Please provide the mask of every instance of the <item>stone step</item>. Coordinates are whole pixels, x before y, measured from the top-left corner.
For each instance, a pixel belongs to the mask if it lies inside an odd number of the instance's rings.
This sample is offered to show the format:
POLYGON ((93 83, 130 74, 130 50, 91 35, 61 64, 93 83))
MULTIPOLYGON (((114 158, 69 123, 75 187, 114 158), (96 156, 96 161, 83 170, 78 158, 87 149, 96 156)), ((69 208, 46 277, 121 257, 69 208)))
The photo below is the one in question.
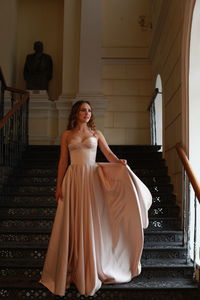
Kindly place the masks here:
MULTIPOLYGON (((156 160, 150 159, 138 159, 136 160, 130 159, 127 157, 122 157, 126 159, 127 159, 128 165, 129 165, 131 169, 144 168, 151 168, 156 169, 160 168, 165 167, 165 160, 163 159, 156 160)), ((58 161, 57 159, 51 159, 51 157, 48 161, 47 159, 43 160, 41 158, 41 161, 37 159, 35 161, 30 158, 28 161, 28 159, 24 160, 20 163, 20 168, 36 168, 47 167, 57 169, 58 161)))
MULTIPOLYGON (((130 160, 151 159, 162 159, 162 152, 142 153, 134 152, 130 150, 115 150, 113 149, 115 154, 119 157, 128 158, 132 159, 130 160)), ((27 161, 34 160, 40 160, 38 161, 45 160, 57 160, 59 159, 60 151, 53 151, 55 152, 49 151, 44 152, 34 151, 30 151, 32 152, 28 152, 23 155, 23 160, 27 161)), ((103 154, 98 150, 96 160, 99 161, 107 161, 103 154)))
MULTIPOLYGON (((135 153, 158 153, 161 148, 161 146, 159 145, 109 145, 111 149, 116 151, 120 151, 124 152, 125 151, 129 151, 135 153)), ((27 153, 31 153, 31 154, 35 152, 39 153, 46 152, 54 153, 60 151, 60 146, 58 145, 29 145, 25 154, 27 153)))
POLYGON ((144 182, 148 187, 148 185, 163 184, 169 184, 170 182, 170 177, 168 176, 141 176, 138 178, 140 178, 142 182, 144 182))
MULTIPOLYGON (((34 194, 36 195, 41 194, 45 194, 49 195, 51 193, 55 193, 56 186, 54 185, 40 185, 36 184, 34 185, 9 185, 5 186, 5 190, 7 194, 34 194)), ((156 185, 148 186, 149 189, 152 194, 152 195, 156 195, 160 194, 167 193, 169 194, 173 192, 173 185, 169 184, 159 184, 161 185, 156 185)))
MULTIPOLYGON (((132 147, 126 147, 114 145, 109 147, 111 148, 111 150, 117 155, 131 155, 134 157, 138 158, 142 157, 145 158, 149 158, 153 157, 159 159, 157 158, 162 158, 163 154, 162 152, 155 152, 157 151, 152 152, 134 151, 136 150, 132 147)), ((59 148, 52 150, 48 151, 42 151, 38 150, 34 151, 26 151, 23 155, 23 160, 26 159, 30 159, 30 157, 39 158, 39 159, 42 157, 46 158, 51 157, 56 158, 54 157, 59 157, 60 153, 60 147, 57 147, 59 148)), ((102 159, 106 159, 103 153, 100 149, 101 148, 97 147, 97 158, 102 159)))
MULTIPOLYGON (((183 300, 187 299, 194 300, 199 300, 199 293, 198 289, 197 284, 193 283, 189 280, 181 280, 176 284, 171 280, 166 281, 161 279, 157 282, 152 280, 147 280, 141 283, 130 283, 125 287, 121 287, 125 284, 119 285, 110 285, 102 286, 101 290, 97 292, 94 296, 96 300, 115 299, 122 300, 126 299, 147 300, 183 300), (166 285, 162 288, 162 283, 166 285)), ((20 288, 19 286, 12 288, 13 287, 4 288, 4 287, 0 289, 0 295, 2 295, 2 298, 7 300, 30 299, 53 300, 57 299, 61 299, 60 296, 56 296, 51 293, 41 285, 39 288, 35 288, 33 283, 33 288, 31 287, 20 288)), ((61 298, 64 300, 73 300, 84 299, 86 298, 80 295, 75 288, 67 290, 64 297, 61 298)), ((87 297, 86 299, 92 299, 92 297, 87 297)), ((22 280, 21 286, 24 284, 22 280)))
POLYGON ((181 219, 176 217, 177 218, 160 218, 152 218, 150 217, 149 221, 149 225, 146 231, 150 230, 154 231, 159 230, 180 230, 181 226, 181 219))
POLYGON ((132 167, 133 172, 140 178, 143 176, 153 177, 154 176, 166 176, 168 172, 168 168, 167 167, 163 167, 159 169, 160 168, 155 168, 151 167, 151 169, 146 168, 144 167, 145 168, 140 168, 138 169, 134 167, 133 169, 132 167))
MULTIPOLYGON (((9 180, 9 185, 34 185, 55 185, 56 183, 56 176, 51 176, 45 177, 40 175, 36 177, 37 176, 30 176, 32 175, 27 176, 21 175, 21 173, 19 177, 16 173, 16 175, 11 177, 9 180)), ((139 178, 147 185, 152 186, 160 184, 162 185, 165 184, 170 184, 170 180, 169 176, 144 176, 139 178)))
MULTIPOLYGON (((10 178, 9 182, 7 185, 7 186, 11 186, 12 188, 18 186, 55 186, 56 184, 56 177, 51 176, 46 177, 42 176, 32 177, 34 176, 25 176, 21 177, 17 176, 10 178)), ((158 187, 164 188, 165 187, 170 187, 170 192, 173 188, 173 185, 167 181, 168 178, 166 177, 162 180, 163 177, 157 177, 153 176, 155 177, 144 177, 144 181, 142 176, 140 179, 141 180, 145 183, 146 183, 149 188, 152 189, 158 187), (149 183, 147 184, 147 180, 149 183)))
POLYGON ((165 260, 168 260, 168 263, 186 263, 187 257, 187 247, 173 246, 172 245, 168 246, 167 245, 161 246, 162 245, 146 246, 145 244, 144 249, 142 255, 142 262, 144 266, 147 265, 154 265, 158 263, 160 264, 165 263, 165 260))
POLYGON ((152 205, 149 211, 149 216, 152 217, 165 217, 163 216, 168 217, 174 217, 179 216, 180 210, 181 209, 177 206, 169 206, 168 204, 168 207, 156 207, 153 205, 152 205))
MULTIPOLYGON (((133 278, 131 282, 120 284, 103 284, 100 291, 98 293, 102 291, 103 290, 111 289, 115 289, 116 288, 117 290, 122 289, 132 288, 133 289, 144 289, 149 290, 154 289, 158 289, 158 285, 160 289, 171 289, 169 288, 178 289, 187 289, 185 288, 192 289, 197 288, 197 286, 196 282, 190 279, 184 278, 179 279, 175 280, 171 278, 163 278, 161 277, 158 282, 158 279, 155 280, 151 278, 143 278, 141 279, 139 275, 138 277, 133 278)), ((30 279, 22 280, 18 280, 21 278, 13 278, 13 280, 11 281, 2 279, 0 282, 0 288, 4 287, 5 288, 34 288, 32 289, 41 288, 44 293, 44 289, 47 291, 45 287, 43 287, 36 279, 35 281, 30 279)), ((71 292, 76 289, 75 288, 75 287, 72 283, 70 290, 71 292)), ((36 299, 34 298, 28 298, 31 299, 36 299)), ((69 298, 65 298, 67 299, 71 298, 70 296, 69 298)), ((38 298, 41 299, 43 298, 38 298)))
MULTIPOLYGON (((117 154, 117 156, 127 160, 128 165, 131 165, 133 168, 135 164, 145 166, 153 165, 153 164, 157 163, 160 165, 165 166, 165 161, 162 157, 157 155, 151 156, 137 155, 122 153, 121 155, 117 154)), ((41 155, 37 157, 38 156, 33 156, 31 155, 26 158, 25 158, 20 162, 20 166, 30 166, 30 167, 34 165, 39 167, 41 165, 51 165, 57 167, 59 161, 59 157, 54 155, 49 156, 44 154, 43 156, 41 155)), ((99 163, 104 162, 109 163, 107 159, 106 158, 97 156, 96 158, 96 162, 99 163)), ((70 159, 69 162, 70 164, 70 159)))
POLYGON ((158 231, 150 231, 145 230, 144 233, 144 244, 147 246, 158 245, 164 245, 168 246, 173 245, 182 246, 183 244, 183 231, 158 231))
MULTIPOLYGON (((32 207, 13 207, 1 208, 0 213, 0 219, 7 219, 7 218, 11 219, 15 219, 22 218, 20 219, 28 218, 32 219, 40 217, 41 218, 49 217, 54 218, 56 210, 56 204, 54 200, 54 205, 53 205, 49 207, 36 207, 38 206, 32 207)), ((179 215, 179 206, 157 207, 152 206, 149 211, 149 216, 152 217, 175 217, 179 215)))
MULTIPOLYGON (((1 243, 0 248, 0 258, 1 262, 0 263, 4 263, 5 266, 8 261, 8 265, 12 260, 14 265, 16 261, 30 261, 28 262, 39 260, 37 261, 42 261, 46 254, 48 242, 36 245, 32 242, 25 246, 24 247, 22 243, 14 246, 8 243, 1 243)), ((165 246, 167 245, 162 246, 156 245, 158 246, 152 245, 154 246, 145 246, 143 252, 142 257, 142 261, 143 265, 150 264, 156 264, 158 260, 159 264, 165 263, 166 259, 172 263, 186 263, 187 248, 178 246, 165 246)))
MULTIPOLYGON (((13 175, 18 177, 23 176, 41 176, 46 177, 51 176, 56 177, 57 175, 57 166, 56 166, 53 168, 49 167, 48 165, 38 166, 38 168, 34 167, 36 166, 31 166, 31 169, 29 166, 25 165, 19 168, 15 168, 13 175)), ((151 169, 150 169, 146 167, 140 167, 139 169, 135 167, 131 169, 135 172, 134 173, 139 177, 146 176, 152 176, 150 177, 157 176, 166 176, 168 171, 167 167, 157 168, 155 164, 151 169)))
MULTIPOLYGON (((22 193, 18 195, 14 194, 9 195, 4 193, 5 194, 0 195, 0 207, 52 207, 56 206, 55 197, 53 192, 49 195, 39 195, 39 197, 36 193, 35 195, 25 194, 22 193)), ((154 195, 153 198, 153 202, 152 207, 156 208, 157 207, 161 207, 176 206, 176 199, 175 195, 171 194, 168 194, 164 193, 166 194, 154 195)))
MULTIPOLYGON (((14 280, 14 278, 19 278, 22 280, 28 279, 39 280, 43 265, 43 261, 38 260, 34 261, 19 259, 17 260, 12 260, 4 262, 0 262, 0 281, 6 278, 8 280, 14 280)), ((159 263, 148 265, 144 265, 142 268, 142 272, 139 279, 148 278, 153 278, 159 280, 160 277, 173 278, 179 279, 182 278, 186 278, 191 279, 193 275, 194 269, 192 264, 182 263, 172 263, 166 259, 164 263, 162 261, 159 263)))
MULTIPOLYGON (((33 244, 38 246, 36 247, 43 246, 47 246, 49 239, 51 231, 50 229, 46 231, 46 229, 34 232, 34 228, 30 232, 24 233, 25 232, 20 233, 15 229, 17 228, 10 228, 10 230, 6 233, 3 231, 0 235, 0 242, 1 244, 5 244, 10 247, 20 247, 23 245, 25 248, 30 246, 30 244, 35 243, 33 244)), ((145 246, 156 246, 160 245, 165 246, 171 246, 175 245, 178 246, 182 246, 183 244, 183 232, 181 231, 146 231, 145 229, 144 236, 144 240, 145 246)))
MULTIPOLYGON (((32 229, 39 231, 41 229, 47 229, 47 230, 52 228, 53 221, 52 217, 48 217, 44 218, 36 217, 32 220, 30 216, 28 219, 10 219, 0 220, 0 232, 4 230, 5 232, 9 232, 9 230, 14 226, 17 230, 26 232, 31 230, 32 229)), ((180 218, 157 218, 153 217, 155 218, 150 218, 148 228, 145 230, 180 230, 181 225, 181 221, 180 218)))

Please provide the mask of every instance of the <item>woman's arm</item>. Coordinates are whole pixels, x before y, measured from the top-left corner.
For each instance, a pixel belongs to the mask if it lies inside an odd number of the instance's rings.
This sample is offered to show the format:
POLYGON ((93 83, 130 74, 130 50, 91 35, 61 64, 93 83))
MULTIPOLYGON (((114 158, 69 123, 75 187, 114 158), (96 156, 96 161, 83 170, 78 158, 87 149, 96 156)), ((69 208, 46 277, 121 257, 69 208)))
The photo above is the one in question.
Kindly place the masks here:
POLYGON ((98 144, 100 148, 100 149, 103 153, 109 162, 115 162, 125 164, 127 163, 127 161, 123 159, 119 159, 111 150, 108 145, 105 138, 102 133, 98 130, 97 132, 96 130, 96 134, 98 138, 98 144))
POLYGON ((58 165, 57 183, 56 188, 56 200, 58 201, 59 197, 62 201, 62 190, 61 188, 63 179, 67 168, 68 162, 68 143, 67 139, 69 134, 69 131, 64 131, 61 136, 61 144, 60 153, 60 157, 58 165))

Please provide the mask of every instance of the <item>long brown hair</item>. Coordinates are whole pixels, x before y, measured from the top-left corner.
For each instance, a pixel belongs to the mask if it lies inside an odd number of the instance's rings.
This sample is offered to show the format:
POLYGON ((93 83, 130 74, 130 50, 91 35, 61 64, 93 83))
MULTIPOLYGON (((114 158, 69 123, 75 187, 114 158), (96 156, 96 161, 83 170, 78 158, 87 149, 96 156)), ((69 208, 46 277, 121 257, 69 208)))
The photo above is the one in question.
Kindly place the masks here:
POLYGON ((87 125, 91 130, 95 131, 96 125, 95 127, 94 116, 92 112, 92 108, 91 105, 89 101, 81 100, 80 100, 73 104, 73 105, 69 116, 67 129, 70 130, 76 127, 77 123, 77 114, 79 110, 81 105, 85 103, 89 105, 91 109, 91 117, 87 125))

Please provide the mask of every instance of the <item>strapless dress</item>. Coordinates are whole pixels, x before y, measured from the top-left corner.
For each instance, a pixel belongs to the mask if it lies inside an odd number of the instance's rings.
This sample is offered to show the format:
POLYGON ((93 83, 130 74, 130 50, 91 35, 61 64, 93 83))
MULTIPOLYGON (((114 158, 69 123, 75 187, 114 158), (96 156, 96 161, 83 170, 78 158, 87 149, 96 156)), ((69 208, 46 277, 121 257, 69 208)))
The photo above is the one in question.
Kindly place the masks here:
POLYGON ((71 283, 74 283, 80 294, 87 295, 94 295, 96 291, 100 288, 102 284, 129 282, 132 278, 139 275, 141 271, 140 259, 142 254, 144 237, 142 230, 148 226, 148 211, 152 202, 152 198, 148 189, 140 179, 133 173, 129 167, 118 163, 96 163, 97 140, 95 136, 91 136, 80 143, 72 140, 69 146, 70 158, 71 163, 68 167, 62 183, 63 201, 59 200, 57 208, 50 240, 43 270, 40 282, 45 286, 53 293, 64 297, 67 288, 69 288, 71 283))

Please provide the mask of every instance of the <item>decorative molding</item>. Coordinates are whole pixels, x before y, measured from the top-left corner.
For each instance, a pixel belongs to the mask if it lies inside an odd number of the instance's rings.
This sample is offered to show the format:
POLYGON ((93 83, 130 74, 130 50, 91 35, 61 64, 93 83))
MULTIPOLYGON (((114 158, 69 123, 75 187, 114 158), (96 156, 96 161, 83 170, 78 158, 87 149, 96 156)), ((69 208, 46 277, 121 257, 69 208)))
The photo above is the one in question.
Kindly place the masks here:
POLYGON ((41 93, 43 94, 38 93, 34 94, 32 93, 30 94, 29 113, 30 119, 35 119, 33 118, 40 119, 47 119, 45 118, 57 119, 57 111, 55 102, 53 101, 48 100, 48 98, 47 93, 41 93))
POLYGON ((101 48, 102 52, 102 58, 142 58, 140 59, 146 58, 148 57, 149 49, 149 47, 143 46, 125 46, 121 47, 103 47, 101 48))
POLYGON ((54 136, 40 136, 36 135, 38 136, 31 135, 30 137, 29 135, 29 144, 32 145, 55 145, 55 141, 56 137, 54 136))
POLYGON ((152 30, 152 22, 147 19, 149 18, 145 15, 140 15, 138 19, 138 23, 142 30, 143 31, 152 30))
POLYGON ((132 65, 130 64, 135 65, 142 65, 151 64, 151 60, 148 58, 102 58, 102 64, 105 65, 109 64, 109 65, 115 64, 132 65))

